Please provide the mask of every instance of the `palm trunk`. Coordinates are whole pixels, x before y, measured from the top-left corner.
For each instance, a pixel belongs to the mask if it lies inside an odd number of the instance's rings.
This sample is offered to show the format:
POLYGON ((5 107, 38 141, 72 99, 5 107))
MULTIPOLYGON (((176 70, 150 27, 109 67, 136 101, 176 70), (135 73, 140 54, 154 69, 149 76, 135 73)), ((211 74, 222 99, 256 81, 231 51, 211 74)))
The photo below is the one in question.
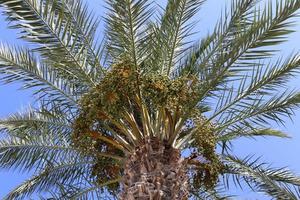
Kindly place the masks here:
POLYGON ((186 172, 183 160, 180 156, 180 151, 172 147, 165 142, 161 142, 158 138, 150 138, 152 139, 147 139, 137 147, 134 153, 128 156, 125 164, 124 175, 122 182, 122 192, 119 196, 119 200, 184 200, 188 199, 188 185, 186 172))

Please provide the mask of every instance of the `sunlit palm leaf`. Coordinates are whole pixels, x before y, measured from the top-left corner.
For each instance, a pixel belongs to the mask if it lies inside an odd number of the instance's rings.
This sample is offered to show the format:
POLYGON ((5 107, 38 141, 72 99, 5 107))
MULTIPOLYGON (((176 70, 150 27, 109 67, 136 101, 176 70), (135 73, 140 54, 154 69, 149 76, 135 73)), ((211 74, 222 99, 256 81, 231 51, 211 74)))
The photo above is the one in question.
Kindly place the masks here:
POLYGON ((85 181, 86 175, 90 170, 90 168, 94 163, 87 160, 77 161, 76 162, 75 158, 73 162, 70 158, 62 162, 57 164, 53 164, 49 163, 43 170, 37 172, 37 174, 17 187, 9 193, 10 194, 3 199, 23 199, 29 196, 35 192, 46 191, 51 188, 56 187, 60 184, 79 183, 83 184, 85 181))
MULTIPOLYGON (((5 139, 0 140, 0 162, 2 168, 15 168, 23 170, 31 170, 37 167, 41 167, 46 166, 49 160, 54 160, 58 161, 66 159, 66 158, 75 156, 77 153, 75 149, 70 146, 66 139, 62 138, 55 137, 48 133, 44 131, 42 135, 34 135, 28 136, 24 139, 12 137, 5 139)), ((46 130, 40 129, 46 131, 46 130)))
POLYGON ((278 3, 276 12, 272 13, 272 4, 269 4, 262 13, 257 16, 256 14, 249 17, 248 21, 251 22, 249 26, 245 27, 245 31, 240 31, 226 42, 226 46, 221 46, 220 50, 206 66, 204 70, 203 69, 199 77, 204 77, 203 82, 203 89, 201 97, 208 95, 215 90, 219 90, 218 86, 225 84, 230 80, 235 80, 237 75, 243 75, 243 71, 248 67, 252 70, 253 65, 256 66, 255 61, 253 64, 253 58, 265 57, 269 51, 265 48, 285 41, 285 36, 292 31, 287 31, 290 26, 289 19, 294 16, 297 11, 300 7, 300 1, 286 1, 278 3), (250 52, 256 52, 255 55, 247 56, 250 52), (261 47, 264 50, 256 50, 261 47), (245 38, 250 38, 250 40, 246 40, 245 38), (246 63, 246 67, 242 66, 246 63), (275 32, 277 34, 271 34, 275 32), (250 61, 250 64, 247 62, 250 61))
POLYGON ((271 196, 277 199, 299 199, 299 194, 300 178, 296 176, 285 168, 281 168, 275 169, 270 167, 264 163, 261 162, 257 159, 252 159, 250 156, 242 160, 235 157, 229 156, 225 156, 223 157, 226 167, 225 177, 227 176, 226 173, 231 174, 237 184, 241 185, 241 180, 245 181, 253 190, 266 193, 271 196))
POLYGON ((48 134, 69 136, 72 132, 72 128, 70 124, 66 115, 60 111, 57 110, 53 111, 48 111, 44 109, 37 110, 33 108, 29 108, 25 113, 19 113, 12 115, 5 119, 0 120, 0 131, 6 132, 10 136, 23 139, 27 139, 34 135, 36 136, 44 134, 43 132, 46 130, 48 134))
MULTIPOLYGON (((294 110, 299 107, 300 95, 286 86, 287 81, 299 72, 299 54, 295 54, 284 62, 280 59, 272 65, 271 58, 276 52, 276 45, 283 43, 292 31, 293 20, 300 7, 300 1, 278 1, 261 6, 258 0, 233 0, 229 9, 225 10, 213 32, 198 43, 189 46, 193 26, 197 24, 191 21, 205 0, 169 0, 164 13, 155 16, 152 2, 145 0, 119 0, 107 1, 107 10, 105 36, 100 44, 97 34, 99 21, 84 3, 74 0, 0 0, 0 4, 12 28, 20 30, 20 37, 32 43, 33 50, 0 45, 0 74, 3 83, 22 82, 22 88, 33 90, 39 101, 25 113, 18 113, 0 121, 0 130, 3 135, 0 141, 0 167, 35 172, 34 176, 9 193, 6 199, 23 199, 39 193, 43 198, 51 194, 56 199, 101 199, 116 198, 116 193, 120 188, 118 184, 122 179, 117 177, 125 173, 122 165, 125 158, 135 151, 146 138, 155 136, 161 142, 177 150, 187 150, 193 155, 185 160, 190 167, 201 168, 202 164, 209 164, 223 167, 222 173, 224 185, 236 184, 243 186, 247 185, 255 191, 262 192, 276 199, 299 199, 300 179, 285 168, 276 169, 249 158, 239 159, 231 155, 229 145, 232 140, 244 137, 272 136, 286 138, 287 134, 271 128, 271 122, 282 124, 294 114, 294 110), (151 99, 161 95, 165 97, 175 91, 187 91, 163 105, 154 105, 151 99), (202 151, 213 151, 212 159, 203 155, 208 163, 197 160, 202 151), (116 112, 111 112, 110 108, 118 98, 123 98, 116 112), (128 80, 136 82, 130 91, 114 90, 131 84, 128 80), (177 104, 181 99, 195 98, 192 103, 177 104), (124 80, 124 85, 107 84, 116 77, 118 83, 124 80), (158 94, 146 96, 147 91, 151 86, 158 94), (214 151, 216 143, 222 146, 223 151, 214 151), (181 78, 192 78, 184 83, 180 85, 181 78), (94 172, 100 166, 100 179, 94 172), (107 170, 111 170, 109 175, 101 173, 107 170), (149 88, 145 88, 147 81, 151 82, 149 88), (106 167, 107 161, 114 167, 106 167), (86 120, 92 123, 85 126, 86 120), (160 82, 164 78, 167 84, 160 82), (116 74, 109 72, 116 69, 116 74), (116 186, 112 192, 109 188, 116 186), (128 94, 133 91, 138 94, 128 94), (207 149, 201 142, 207 144, 207 149), (106 163, 101 163, 103 157, 106 163)), ((193 198, 206 199, 226 199, 225 191, 218 184, 211 188, 197 187, 197 182, 191 179, 190 193, 193 198)))
MULTIPOLYGON (((279 61, 274 65, 268 65, 265 69, 259 68, 254 68, 251 76, 246 76, 238 83, 239 87, 235 90, 238 92, 234 92, 230 90, 224 90, 220 95, 216 109, 210 119, 211 120, 217 117, 222 114, 222 115, 233 112, 237 112, 235 110, 247 108, 248 105, 250 107, 255 104, 262 102, 261 99, 267 99, 271 96, 276 92, 286 85, 286 80, 295 75, 299 73, 300 65, 299 56, 297 55, 292 57, 283 63, 279 61), (229 110, 232 109, 232 111, 229 110)), ((224 121, 219 121, 224 124, 224 121)), ((279 99, 279 97, 276 98, 279 99)))
POLYGON ((217 140, 222 142, 229 141, 240 138, 241 137, 247 137, 251 138, 258 137, 268 137, 270 136, 282 138, 289 138, 289 136, 281 131, 269 129, 256 129, 253 127, 242 127, 240 128, 230 129, 225 133, 219 136, 218 136, 217 140))
MULTIPOLYGON (((60 1, 56 1, 44 0, 40 1, 36 0, 20 0, 18 1, 13 0, 9 1, 0 1, 1 4, 4 8, 7 15, 7 21, 15 22, 9 27, 14 28, 21 29, 21 38, 37 44, 40 46, 35 50, 39 51, 43 58, 49 62, 59 71, 61 75, 70 80, 74 81, 80 77, 83 86, 85 84, 88 86, 94 85, 96 76, 93 75, 94 70, 88 63, 85 51, 86 47, 83 39, 86 35, 79 34, 78 28, 72 24, 73 20, 73 15, 66 15, 66 9, 62 6, 60 1)), ((91 23, 92 29, 87 30, 95 32, 95 23, 89 19, 87 22, 91 23)), ((89 40, 87 37, 85 40, 89 40)))
POLYGON ((200 8, 200 7, 204 2, 204 0, 169 0, 166 9, 160 20, 158 24, 155 24, 151 27, 153 30, 151 38, 152 44, 151 51, 153 51, 150 56, 151 63, 152 67, 160 66, 159 72, 163 74, 168 75, 174 70, 180 58, 187 48, 187 44, 189 43, 186 39, 192 35, 193 27, 197 24, 189 21, 194 17, 200 8))
POLYGON ((106 31, 108 39, 107 47, 110 54, 115 61, 123 57, 128 57, 133 64, 135 69, 138 69, 145 55, 145 26, 152 14, 149 1, 147 0, 114 0, 112 1, 106 1, 108 5, 109 14, 106 18, 107 27, 106 31))
POLYGON ((219 21, 212 34, 210 34, 200 41, 199 44, 195 44, 189 52, 184 60, 178 69, 178 75, 191 73, 194 74, 199 74, 201 79, 205 79, 206 68, 211 66, 215 56, 219 55, 225 49, 224 44, 225 46, 229 39, 236 35, 237 32, 241 33, 245 31, 251 24, 249 20, 258 11, 255 11, 254 6, 259 2, 256 0, 233 0, 231 4, 230 10, 226 10, 225 13, 219 21))
POLYGON ((77 95, 73 85, 69 83, 60 77, 53 68, 39 61, 33 54, 30 50, 22 48, 16 48, 4 45, 0 45, 0 74, 4 75, 0 79, 4 83, 18 82, 23 82, 22 88, 27 89, 35 89, 35 94, 39 95, 36 97, 42 97, 46 96, 55 102, 59 103, 63 106, 71 108, 77 108, 77 95))
POLYGON ((121 179, 122 178, 118 178, 106 182, 98 186, 90 187, 87 188, 82 190, 77 193, 74 194, 69 198, 73 200, 79 199, 82 200, 87 200, 92 194, 92 196, 96 195, 96 197, 100 197, 102 195, 100 189, 100 188, 114 183, 118 183, 121 179))

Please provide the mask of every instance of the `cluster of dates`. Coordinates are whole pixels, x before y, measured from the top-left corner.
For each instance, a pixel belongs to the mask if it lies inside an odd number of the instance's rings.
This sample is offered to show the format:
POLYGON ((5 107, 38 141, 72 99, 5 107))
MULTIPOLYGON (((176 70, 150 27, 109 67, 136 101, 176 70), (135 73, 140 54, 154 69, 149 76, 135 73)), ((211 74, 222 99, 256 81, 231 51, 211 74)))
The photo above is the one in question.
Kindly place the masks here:
MULTIPOLYGON (((125 112, 133 113, 135 119, 142 129, 140 109, 140 104, 143 103, 150 113, 162 108, 172 112, 176 111, 184 116, 187 113, 196 113, 193 110, 199 98, 199 82, 197 78, 191 75, 178 78, 173 80, 166 76, 155 74, 141 74, 134 70, 133 71, 130 63, 123 62, 114 65, 97 86, 84 96, 81 101, 81 111, 74 124, 73 142, 76 147, 81 149, 84 153, 95 156, 97 163, 94 167, 93 175, 97 176, 100 184, 104 182, 109 178, 115 178, 123 174, 122 163, 110 158, 103 157, 101 153, 105 153, 122 157, 126 156, 122 149, 118 148, 111 143, 103 141, 103 137, 99 139, 99 135, 109 139, 114 140, 110 132, 112 130, 117 134, 120 130, 113 124, 113 120, 122 118, 122 114, 125 112)), ((198 129, 195 133, 195 139, 192 144, 196 153, 204 158, 200 162, 195 159, 188 161, 195 167, 194 180, 194 185, 205 186, 212 186, 216 181, 221 168, 217 157, 215 153, 216 141, 213 132, 213 128, 210 124, 204 125, 203 118, 192 118, 194 128, 198 129)))

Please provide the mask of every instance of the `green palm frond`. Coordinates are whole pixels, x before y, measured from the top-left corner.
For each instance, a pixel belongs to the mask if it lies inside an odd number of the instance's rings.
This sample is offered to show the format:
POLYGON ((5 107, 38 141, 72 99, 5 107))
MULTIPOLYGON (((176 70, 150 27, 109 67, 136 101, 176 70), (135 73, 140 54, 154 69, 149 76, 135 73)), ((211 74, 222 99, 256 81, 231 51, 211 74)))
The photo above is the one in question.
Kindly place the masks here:
POLYGON ((86 160, 77 161, 75 158, 74 160, 69 159, 57 164, 48 164, 45 168, 38 172, 31 178, 24 182, 20 185, 11 191, 4 199, 23 199, 29 196, 35 192, 41 192, 46 191, 56 186, 56 188, 59 184, 80 183, 84 183, 86 175, 89 171, 91 167, 94 163, 90 161, 86 160))
POLYGON ((104 54, 104 47, 102 43, 97 42, 96 35, 97 29, 99 22, 98 18, 96 18, 94 13, 90 12, 88 6, 80 0, 68 0, 66 1, 62 1, 62 9, 67 17, 71 19, 73 25, 74 30, 78 35, 78 41, 84 50, 82 52, 86 58, 91 68, 89 70, 93 76, 95 80, 99 79, 105 72, 103 67, 105 63, 105 59, 103 58, 104 54))
POLYGON ((89 199, 90 196, 96 195, 96 197, 99 197, 103 195, 101 191, 98 190, 102 189, 100 188, 111 184, 117 183, 122 179, 120 178, 115 178, 117 179, 113 179, 97 186, 91 187, 86 188, 80 191, 77 192, 79 193, 76 193, 70 196, 69 199, 75 200, 79 199, 81 200, 85 200, 89 199))
MULTIPOLYGON (((117 200, 117 195, 112 192, 113 191, 108 191, 100 187, 95 187, 94 184, 90 184, 86 185, 83 189, 78 186, 63 184, 65 185, 60 185, 59 190, 54 190, 49 191, 50 195, 46 198, 42 197, 41 199, 44 200, 48 200, 49 198, 50 197, 54 199, 68 200, 71 199, 81 200, 98 199, 113 200, 117 200)), ((115 179, 117 180, 106 182, 108 183, 101 185, 103 186, 112 184, 117 183, 118 179, 115 179)))
POLYGON ((173 70, 179 60, 180 56, 185 52, 187 43, 186 39, 192 34, 192 30, 195 24, 189 22, 192 17, 196 14, 205 0, 170 0, 167 5, 166 10, 163 16, 161 16, 161 21, 157 28, 156 32, 153 36, 157 47, 153 49, 159 52, 154 54, 154 59, 161 62, 152 63, 154 65, 161 66, 160 72, 163 74, 169 75, 173 70), (159 55, 159 57, 156 56, 159 55))
POLYGON ((261 163, 258 159, 252 159, 250 156, 242 160, 238 158, 230 156, 223 156, 223 160, 225 164, 225 172, 224 176, 225 180, 225 183, 228 183, 228 179, 231 175, 236 184, 242 185, 241 180, 245 181, 249 185, 252 190, 259 192, 263 192, 277 199, 299 199, 300 178, 288 170, 284 168, 275 169, 267 166, 265 163, 261 163))
POLYGON ((226 191, 224 187, 223 189, 223 186, 217 186, 213 189, 209 190, 207 190, 203 188, 199 190, 200 189, 191 190, 191 193, 196 200, 229 200, 233 198, 233 196, 226 195, 225 192, 226 191))
POLYGON ((207 66, 211 67, 214 61, 216 56, 220 55, 222 51, 226 51, 226 46, 228 42, 229 38, 231 38, 239 32, 243 32, 251 23, 249 23, 249 18, 251 18, 255 12, 253 8, 258 1, 256 0, 250 0, 244 1, 240 0, 234 1, 232 3, 230 11, 226 10, 224 15, 219 21, 212 34, 210 34, 200 41, 199 44, 194 45, 190 52, 187 54, 187 58, 183 61, 179 68, 179 74, 186 73, 199 74, 202 79, 206 77, 202 76, 207 73, 207 66))
POLYGON ((298 9, 299 9, 300 5, 299 1, 277 1, 275 5, 271 3, 265 6, 262 12, 257 12, 249 19, 248 19, 251 25, 239 34, 235 35, 232 40, 238 43, 230 43, 229 51, 234 50, 241 49, 235 53, 231 55, 229 54, 228 58, 224 58, 226 59, 221 62, 227 62, 230 58, 229 66, 232 65, 241 66, 248 65, 247 61, 255 60, 269 57, 274 51, 274 46, 286 41, 288 35, 294 31, 289 28, 296 24, 289 20, 295 16, 298 9), (249 40, 244 40, 241 38, 249 38, 249 40), (275 6, 275 12, 273 9, 275 6))
POLYGON ((0 168, 34 171, 34 176, 15 188, 5 199, 24 199, 40 193, 42 199, 50 194, 55 199, 101 199, 116 198, 122 187, 123 175, 131 162, 140 152, 156 150, 156 143, 164 152, 175 150, 176 156, 188 149, 190 156, 182 158, 188 173, 191 197, 197 199, 231 199, 220 185, 228 186, 234 183, 242 187, 248 186, 256 192, 262 192, 276 199, 300 199, 300 178, 285 168, 274 168, 250 157, 240 159, 224 153, 233 140, 243 137, 271 137, 288 138, 287 134, 272 128, 272 123, 284 124, 286 119, 291 117, 300 104, 300 93, 289 88, 287 82, 300 72, 299 53, 292 55, 287 60, 279 59, 274 63, 272 58, 276 52, 276 46, 286 41, 295 24, 293 20, 300 8, 300 0, 275 1, 262 5, 259 0, 232 0, 210 35, 190 46, 190 39, 196 22, 191 22, 206 0, 169 0, 163 13, 155 13, 153 2, 146 0, 106 0, 108 13, 105 19, 106 25, 102 42, 98 40, 98 25, 100 21, 81 0, 0 0, 0 5, 9 22, 9 27, 18 30, 20 37, 32 45, 30 49, 0 45, 0 81, 5 84, 17 82, 22 83, 22 89, 32 90, 38 101, 24 113, 18 113, 0 120, 0 158, 0 168), (219 152, 217 145, 221 146, 223 151, 219 152), (216 182, 221 176, 223 182, 216 182))
MULTIPOLYGON (((93 167, 95 164, 95 160, 88 156, 84 156, 79 153, 75 147, 71 146, 71 138, 72 128, 65 113, 58 110, 49 111, 42 107, 39 111, 32 109, 24 114, 16 114, 4 120, 0 121, 0 130, 7 133, 7 138, 0 141, 0 164, 2 168, 15 169, 26 171, 36 170, 35 175, 30 179, 26 181, 9 193, 6 199, 22 199, 36 193, 52 191, 58 191, 58 185, 81 185, 80 193, 86 190, 82 187, 89 181, 91 181, 91 187, 94 187, 94 180, 92 175, 93 167)), ((103 152, 104 153, 97 153, 97 156, 119 160, 123 158, 119 156, 113 155, 103 152)), ((93 190, 82 193, 83 196, 92 194, 94 191, 93 190)), ((97 186, 98 192, 100 196, 102 189, 97 186)))
POLYGON ((42 135, 45 130, 48 134, 69 136, 72 132, 72 126, 68 120, 66 115, 60 111, 56 110, 48 111, 45 109, 41 109, 37 110, 33 108, 29 108, 27 112, 14 114, 4 119, 0 119, 0 131, 6 132, 10 136, 19 138, 23 139, 27 139, 32 135, 42 135))
MULTIPOLYGON (((261 57, 264 58, 270 52, 265 48, 272 45, 276 45, 281 42, 285 41, 286 36, 290 33, 289 28, 292 24, 289 20, 295 15, 300 6, 300 1, 282 1, 277 3, 276 8, 276 12, 272 13, 272 8, 273 4, 268 4, 262 14, 251 14, 248 20, 250 25, 245 28, 245 30, 239 31, 231 38, 229 37, 225 47, 221 46, 220 51, 216 53, 212 56, 213 60, 209 60, 209 63, 205 64, 206 67, 201 72, 200 77, 204 77, 202 87, 201 98, 216 90, 220 90, 219 86, 226 83, 230 80, 235 80, 237 76, 243 75, 244 70, 251 69, 256 66, 261 57)), ((273 52, 273 48, 269 51, 273 52)))
POLYGON ((22 88, 25 89, 35 89, 35 94, 37 94, 37 97, 43 97, 47 96, 52 101, 59 103, 63 106, 71 108, 75 108, 78 106, 77 99, 77 95, 74 86, 60 77, 53 68, 48 65, 43 63, 36 58, 30 50, 23 48, 19 48, 11 47, 4 45, 0 45, 0 74, 4 76, 1 76, 0 80, 4 83, 18 82, 18 81, 23 83, 22 88))
MULTIPOLYGON (((209 119, 210 120, 215 118, 228 113, 235 112, 239 109, 243 109, 247 107, 247 105, 251 107, 253 103, 254 105, 262 99, 267 99, 269 94, 271 97, 276 92, 286 86, 287 81, 286 80, 299 73, 300 65, 299 58, 298 54, 289 59, 283 63, 279 60, 273 65, 268 65, 264 68, 254 68, 252 72, 251 76, 247 75, 240 81, 238 83, 238 88, 234 91, 229 89, 222 92, 218 101, 215 111, 209 119), (232 111, 229 110, 232 109, 232 111)), ((225 122, 220 120, 223 124, 225 122)))
POLYGON ((107 27, 106 28, 106 33, 108 38, 108 42, 107 46, 109 53, 114 61, 118 60, 123 57, 129 58, 133 65, 136 71, 138 69, 142 61, 146 55, 144 42, 146 37, 144 24, 146 24, 152 15, 151 3, 147 0, 112 0, 107 1, 109 13, 106 18, 107 27))
POLYGON ((272 97, 267 100, 263 100, 263 97, 260 97, 254 101, 249 103, 246 102, 238 106, 232 108, 229 112, 225 112, 224 116, 221 116, 219 120, 215 130, 217 135, 219 135, 219 139, 223 141, 223 148, 226 147, 226 143, 232 139, 247 136, 245 137, 266 136, 287 137, 286 135, 277 131, 270 131, 265 126, 269 126, 272 121, 277 123, 284 124, 284 122, 287 117, 291 118, 294 113, 294 109, 299 107, 299 93, 287 92, 283 92, 283 93, 272 97), (268 130, 266 133, 265 130, 268 130))
POLYGON ((23 170, 31 170, 40 167, 46 166, 49 160, 57 161, 63 160, 69 157, 74 157, 77 153, 75 149, 67 142, 67 139, 61 138, 44 132, 42 135, 32 135, 24 139, 12 137, 7 138, 0 141, 0 154, 1 152, 0 160, 0 164, 2 168, 13 168, 23 170))
POLYGON ((231 109, 236 111, 235 116, 229 115, 229 119, 221 124, 217 128, 220 132, 226 130, 234 130, 234 132, 239 131, 239 129, 244 128, 244 130, 248 130, 256 126, 260 126, 264 127, 270 123, 270 121, 274 121, 278 123, 284 123, 284 119, 287 117, 291 117, 294 113, 294 109, 298 107, 300 102, 299 93, 285 92, 284 93, 273 97, 266 101, 259 101, 249 106, 245 107, 240 110, 236 109, 231 109))
POLYGON ((235 127, 232 129, 226 130, 228 131, 224 133, 219 135, 217 138, 218 141, 226 142, 229 141, 243 137, 247 137, 251 138, 258 137, 273 137, 286 138, 290 138, 287 134, 278 130, 268 129, 256 129, 252 127, 251 128, 242 126, 242 127, 239 128, 235 127))
MULTIPOLYGON (((186 56, 186 59, 183 60, 177 70, 178 75, 187 74, 195 74, 204 75, 207 67, 207 66, 211 66, 215 56, 219 56, 220 52, 224 51, 224 45, 226 45, 228 39, 236 35, 236 33, 245 31, 251 24, 249 20, 256 12, 254 6, 259 2, 256 0, 232 0, 230 11, 226 10, 224 16, 222 16, 218 23, 213 32, 200 41, 199 44, 195 44, 186 56)), ((202 79, 206 78, 204 76, 200 78, 202 79)))
MULTIPOLYGON (((78 9, 73 11, 78 13, 85 20, 81 23, 89 23, 85 26, 89 27, 84 32, 79 31, 78 27, 71 22, 74 22, 72 13, 66 14, 67 11, 60 1, 56 1, 44 0, 40 1, 36 0, 20 0, 18 1, 12 0, 6 1, 0 1, 0 3, 4 8, 8 21, 13 22, 10 27, 16 29, 21 29, 21 38, 39 45, 39 47, 35 49, 41 54, 43 58, 59 71, 61 75, 70 80, 74 81, 78 79, 82 80, 81 85, 94 86, 96 77, 94 69, 87 63, 90 61, 90 57, 86 56, 87 50, 86 43, 81 41, 90 41, 90 38, 85 38, 86 34, 83 35, 86 31, 95 32, 96 24, 93 19, 86 14, 87 10, 80 11, 80 3, 74 8, 78 9)), ((95 61, 92 61, 94 67, 95 61)))

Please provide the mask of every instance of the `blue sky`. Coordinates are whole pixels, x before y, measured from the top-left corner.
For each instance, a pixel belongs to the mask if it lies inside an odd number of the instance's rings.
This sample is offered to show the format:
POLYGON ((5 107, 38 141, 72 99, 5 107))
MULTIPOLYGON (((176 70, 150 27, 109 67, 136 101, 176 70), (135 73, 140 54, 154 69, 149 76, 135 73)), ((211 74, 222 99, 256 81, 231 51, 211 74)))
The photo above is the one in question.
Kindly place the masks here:
MULTIPOLYGON (((294 138, 285 140, 270 138, 259 138, 256 140, 243 139, 235 142, 233 150, 239 155, 244 156, 251 154, 252 155, 262 156, 265 161, 279 167, 283 166, 287 166, 298 174, 300 175, 300 157, 297 156, 300 154, 300 111, 295 112, 294 122, 287 120, 286 127, 281 127, 274 124, 274 127, 287 133, 294 138)), ((14 84, 12 85, 0 85, 0 117, 2 118, 10 114, 21 110, 27 107, 33 100, 30 91, 18 90, 20 84, 14 84)), ((208 33, 212 29, 220 14, 221 8, 224 7, 226 0, 209 0, 197 16, 199 23, 195 30, 200 32, 195 36, 195 40, 208 33)), ((0 199, 14 187, 23 181, 28 175, 19 172, 0 170, 0 199)), ((300 18, 297 18, 298 22, 295 28, 298 31, 290 36, 290 41, 280 46, 279 56, 287 55, 300 49, 299 41, 300 35, 300 18)), ((0 42, 18 45, 28 45, 25 43, 15 39, 18 37, 15 31, 7 29, 6 23, 4 21, 4 17, 0 15, 0 42)), ((104 11, 103 8, 104 2, 100 0, 88 0, 89 4, 92 9, 96 11, 99 15, 103 15, 104 11)), ((241 199, 268 199, 266 198, 243 190, 241 199)), ((294 78, 290 83, 290 87, 300 89, 300 76, 294 78)), ((162 1, 156 1, 160 4, 164 4, 166 0, 162 1)))

